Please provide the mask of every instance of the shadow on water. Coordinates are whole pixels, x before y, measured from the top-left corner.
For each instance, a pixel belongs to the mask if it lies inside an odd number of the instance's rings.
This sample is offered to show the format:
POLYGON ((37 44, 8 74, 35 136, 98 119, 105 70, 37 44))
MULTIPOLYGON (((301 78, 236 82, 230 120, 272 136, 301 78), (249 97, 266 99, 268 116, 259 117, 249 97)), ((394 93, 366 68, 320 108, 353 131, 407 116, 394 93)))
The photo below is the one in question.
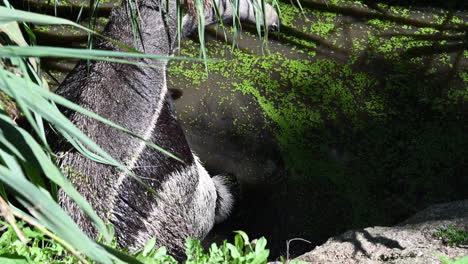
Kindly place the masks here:
MULTIPOLYGON (((468 8, 468 4, 466 1, 460 0, 386 0, 381 2, 387 3, 391 5, 405 6, 418 7, 426 7, 424 8, 430 7, 448 9, 454 8, 457 9, 462 9, 467 10, 468 8)), ((372 2, 377 2, 375 1, 366 0, 365 3, 372 2)))
MULTIPOLYGON (((450 26, 429 21, 425 21, 417 18, 403 16, 395 14, 389 12, 387 8, 385 9, 372 10, 372 9, 350 6, 336 5, 324 2, 316 1, 302 1, 301 3, 303 7, 313 10, 336 13, 341 15, 353 17, 360 20, 367 20, 376 19, 393 22, 399 24, 409 25, 417 27, 429 27, 441 30, 445 30, 447 29, 460 32, 466 32, 468 25, 464 24, 461 24, 450 26)), ((453 11, 448 11, 447 15, 451 16, 453 11)), ((421 12, 426 12, 430 10, 425 10, 421 12)), ((460 10, 460 12, 464 12, 464 10, 460 10)))
MULTIPOLYGON (((306 206, 317 221, 291 226, 334 226, 337 230, 376 225, 392 225, 432 203, 467 198, 464 189, 468 186, 466 165, 464 158, 468 144, 466 136, 466 102, 461 98, 449 104, 442 103, 450 86, 463 87, 463 83, 454 76, 455 69, 433 74, 427 74, 429 67, 408 62, 404 60, 368 59, 360 59, 365 63, 353 65, 353 72, 368 72, 378 84, 372 88, 374 93, 379 95, 385 108, 386 116, 382 118, 371 117, 364 113, 359 118, 359 125, 343 116, 341 121, 328 120, 326 126, 319 132, 324 142, 332 142, 330 148, 324 150, 330 154, 341 153, 346 154, 349 158, 343 159, 338 156, 333 159, 342 160, 342 165, 336 168, 334 162, 321 159, 319 155, 314 156, 316 167, 308 167, 316 173, 303 173, 300 181, 292 184, 296 190, 302 189, 305 194, 310 190, 317 191, 319 198, 313 201, 325 207, 331 206, 334 210, 331 215, 323 214, 323 210, 293 202, 289 203, 298 205, 296 215, 306 206), (337 194, 335 199, 343 198, 342 203, 349 206, 336 206, 324 197, 319 196, 325 186, 335 186, 337 194), (329 183, 317 184, 316 176, 329 178, 329 183), (313 182, 305 183, 303 178, 309 178, 313 182)), ((319 240, 327 238, 327 234, 309 229, 319 240)), ((303 199, 292 194, 293 200, 298 202, 303 199)), ((306 236, 306 230, 294 230, 306 236)), ((460 62, 457 58, 454 67, 460 62)))

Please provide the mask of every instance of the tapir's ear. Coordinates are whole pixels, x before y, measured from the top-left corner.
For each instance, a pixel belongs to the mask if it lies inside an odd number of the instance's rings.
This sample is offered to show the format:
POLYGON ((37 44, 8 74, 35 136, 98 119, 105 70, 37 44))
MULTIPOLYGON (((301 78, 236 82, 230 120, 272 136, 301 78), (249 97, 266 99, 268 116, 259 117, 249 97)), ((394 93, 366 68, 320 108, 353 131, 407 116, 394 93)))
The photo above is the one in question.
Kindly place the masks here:
POLYGON ((216 190, 217 195, 215 213, 215 223, 220 223, 227 219, 231 213, 233 209, 234 203, 234 199, 229 181, 230 176, 226 175, 217 175, 212 177, 216 190))

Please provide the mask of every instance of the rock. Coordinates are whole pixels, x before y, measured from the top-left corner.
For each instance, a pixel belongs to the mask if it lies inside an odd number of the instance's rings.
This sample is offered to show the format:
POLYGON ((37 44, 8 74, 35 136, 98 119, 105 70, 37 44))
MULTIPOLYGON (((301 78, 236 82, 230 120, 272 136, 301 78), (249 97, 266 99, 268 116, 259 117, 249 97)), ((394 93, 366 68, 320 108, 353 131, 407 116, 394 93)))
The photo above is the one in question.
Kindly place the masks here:
POLYGON ((442 263, 437 255, 452 259, 457 259, 468 255, 468 246, 448 246, 433 234, 448 226, 453 226, 458 230, 468 230, 468 200, 454 202, 436 205, 430 207, 418 213, 412 217, 393 227, 373 227, 345 232, 344 234, 331 238, 324 244, 301 256, 297 259, 311 263, 329 264, 352 264, 356 263, 365 264, 381 263, 404 264, 431 264, 442 263))

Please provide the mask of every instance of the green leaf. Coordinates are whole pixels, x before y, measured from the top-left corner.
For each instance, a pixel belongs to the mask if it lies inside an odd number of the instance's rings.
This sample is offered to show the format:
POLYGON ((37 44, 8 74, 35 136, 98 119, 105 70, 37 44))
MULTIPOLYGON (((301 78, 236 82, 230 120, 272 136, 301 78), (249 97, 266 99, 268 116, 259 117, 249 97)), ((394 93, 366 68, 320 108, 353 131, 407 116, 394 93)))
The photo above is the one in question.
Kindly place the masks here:
MULTIPOLYGON (((27 160, 34 161, 39 165, 46 177, 62 188, 82 209, 90 218, 97 227, 99 231, 103 233, 108 241, 110 237, 102 220, 98 217, 89 204, 74 188, 64 177, 57 167, 43 151, 40 145, 35 141, 33 137, 24 130, 10 123, 8 119, 4 116, 0 115, 0 131, 15 131, 16 133, 6 135, 14 136, 17 143, 19 143, 25 147, 20 150, 22 152, 22 156, 28 157, 27 160)), ((2 157, 6 158, 8 162, 7 164, 10 170, 17 175, 22 175, 22 173, 18 171, 19 164, 16 168, 9 159, 15 159, 10 155, 3 157, 7 154, 2 154, 2 157), (10 169, 13 165, 14 170, 10 169)), ((1 148, 0 153, 2 153, 1 148)))
POLYGON ((167 249, 164 247, 159 247, 161 248, 157 249, 153 257, 156 259, 158 259, 162 257, 167 255, 167 249))
POLYGON ((243 231, 239 230, 233 232, 235 232, 235 233, 240 235, 242 238, 244 242, 244 245, 246 245, 250 243, 248 235, 243 231))
POLYGON ((142 252, 142 255, 146 257, 154 248, 156 243, 156 238, 153 238, 148 241, 148 242, 145 246, 142 252))
POLYGON ((27 46, 27 44, 23 37, 23 36, 17 22, 7 22, 9 23, 4 23, 0 24, 0 31, 4 32, 10 39, 11 41, 15 43, 19 46, 27 46))
POLYGON ((8 255, 3 255, 1 256, 0 257, 0 263, 5 264, 28 264, 28 260, 23 257, 17 255, 13 255, 7 256, 8 255))
POLYGON ((234 259, 237 259, 241 257, 241 255, 238 250, 235 246, 231 244, 227 244, 226 246, 229 250, 231 255, 234 259))
POLYGON ((239 250, 238 251, 242 252, 244 247, 244 242, 245 244, 244 240, 243 240, 241 235, 237 234, 236 234, 234 238, 234 243, 235 247, 239 250))
POLYGON ((28 181, 23 177, 18 177, 7 168, 0 165, 0 181, 16 191, 18 201, 32 213, 36 217, 38 222, 43 225, 69 243, 72 247, 85 254, 92 259, 99 262, 112 264, 117 258, 109 254, 101 247, 85 235, 65 212, 55 202, 50 196, 28 181))
POLYGON ((264 249, 258 252, 256 251, 255 253, 255 257, 251 263, 252 264, 257 264, 266 263, 269 255, 269 250, 266 250, 264 249))
POLYGON ((158 67, 153 65, 124 60, 110 59, 113 58, 142 58, 158 60, 177 60, 200 61, 200 59, 184 57, 170 56, 163 56, 155 54, 149 54, 113 51, 107 50, 93 50, 85 49, 67 48, 44 46, 27 46, 23 47, 15 46, 4 46, 0 48, 0 57, 12 58, 19 57, 51 57, 72 58, 101 60, 131 64, 152 67, 158 67))
POLYGON ((195 6, 197 13, 197 22, 199 38, 201 53, 202 53, 202 57, 205 63, 205 69, 208 73, 207 53, 206 52, 205 39, 204 35, 205 31, 205 24, 204 5, 204 1, 200 0, 194 0, 195 6))
POLYGON ((33 238, 43 237, 45 235, 41 232, 40 232, 30 229, 32 228, 27 227, 27 228, 22 229, 23 233, 28 237, 33 238))
POLYGON ((454 262, 453 264, 468 264, 468 256, 466 256, 454 262))
POLYGON ((255 245, 255 253, 257 254, 264 250, 265 250, 265 249, 267 242, 265 238, 264 237, 260 237, 262 238, 258 239, 257 243, 255 245))

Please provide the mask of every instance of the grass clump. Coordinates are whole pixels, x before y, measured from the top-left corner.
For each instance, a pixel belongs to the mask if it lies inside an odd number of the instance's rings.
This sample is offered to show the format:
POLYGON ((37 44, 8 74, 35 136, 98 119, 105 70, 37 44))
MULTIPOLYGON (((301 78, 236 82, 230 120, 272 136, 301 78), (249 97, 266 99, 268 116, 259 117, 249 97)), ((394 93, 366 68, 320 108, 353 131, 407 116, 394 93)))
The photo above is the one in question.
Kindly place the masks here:
MULTIPOLYGON (((18 222, 16 231, 6 222, 0 221, 1 228, 3 232, 0 237, 0 263, 31 264, 69 264, 82 263, 77 258, 67 252, 65 248, 55 240, 49 238, 42 231, 35 227, 32 227, 22 221, 18 222), (26 237, 24 243, 20 241, 19 236, 26 237)), ((237 263, 241 264, 256 263, 266 263, 269 255, 269 251, 266 247, 267 241, 263 237, 257 240, 249 241, 247 234, 241 231, 237 231, 233 243, 225 241, 219 246, 213 243, 208 250, 204 250, 200 241, 193 239, 187 239, 186 244, 186 253, 187 259, 185 263, 190 264, 213 263, 237 263)), ((169 255, 165 247, 156 248, 156 238, 152 238, 142 250, 130 254, 133 259, 124 263, 134 263, 157 264, 161 263, 170 264, 175 264, 179 262, 176 259, 169 255)), ((112 243, 107 246, 114 250, 118 247, 115 238, 112 243)), ((123 249, 120 254, 128 254, 127 250, 123 249)), ((302 263, 299 261, 293 261, 292 263, 302 263)), ((88 259, 89 263, 96 263, 88 259)))
POLYGON ((28 226, 23 222, 18 222, 17 225, 26 239, 26 243, 23 243, 19 240, 18 235, 11 226, 5 222, 0 221, 1 228, 3 232, 0 237, 0 263, 17 263, 40 264, 44 263, 53 264, 69 264, 79 262, 71 255, 67 254, 65 248, 55 241, 49 238, 42 232, 36 228, 32 228, 28 226))
POLYGON ((436 237, 442 240, 444 244, 446 244, 450 246, 467 245, 468 245, 468 231, 465 231, 457 229, 452 225, 442 229, 434 234, 436 237))

